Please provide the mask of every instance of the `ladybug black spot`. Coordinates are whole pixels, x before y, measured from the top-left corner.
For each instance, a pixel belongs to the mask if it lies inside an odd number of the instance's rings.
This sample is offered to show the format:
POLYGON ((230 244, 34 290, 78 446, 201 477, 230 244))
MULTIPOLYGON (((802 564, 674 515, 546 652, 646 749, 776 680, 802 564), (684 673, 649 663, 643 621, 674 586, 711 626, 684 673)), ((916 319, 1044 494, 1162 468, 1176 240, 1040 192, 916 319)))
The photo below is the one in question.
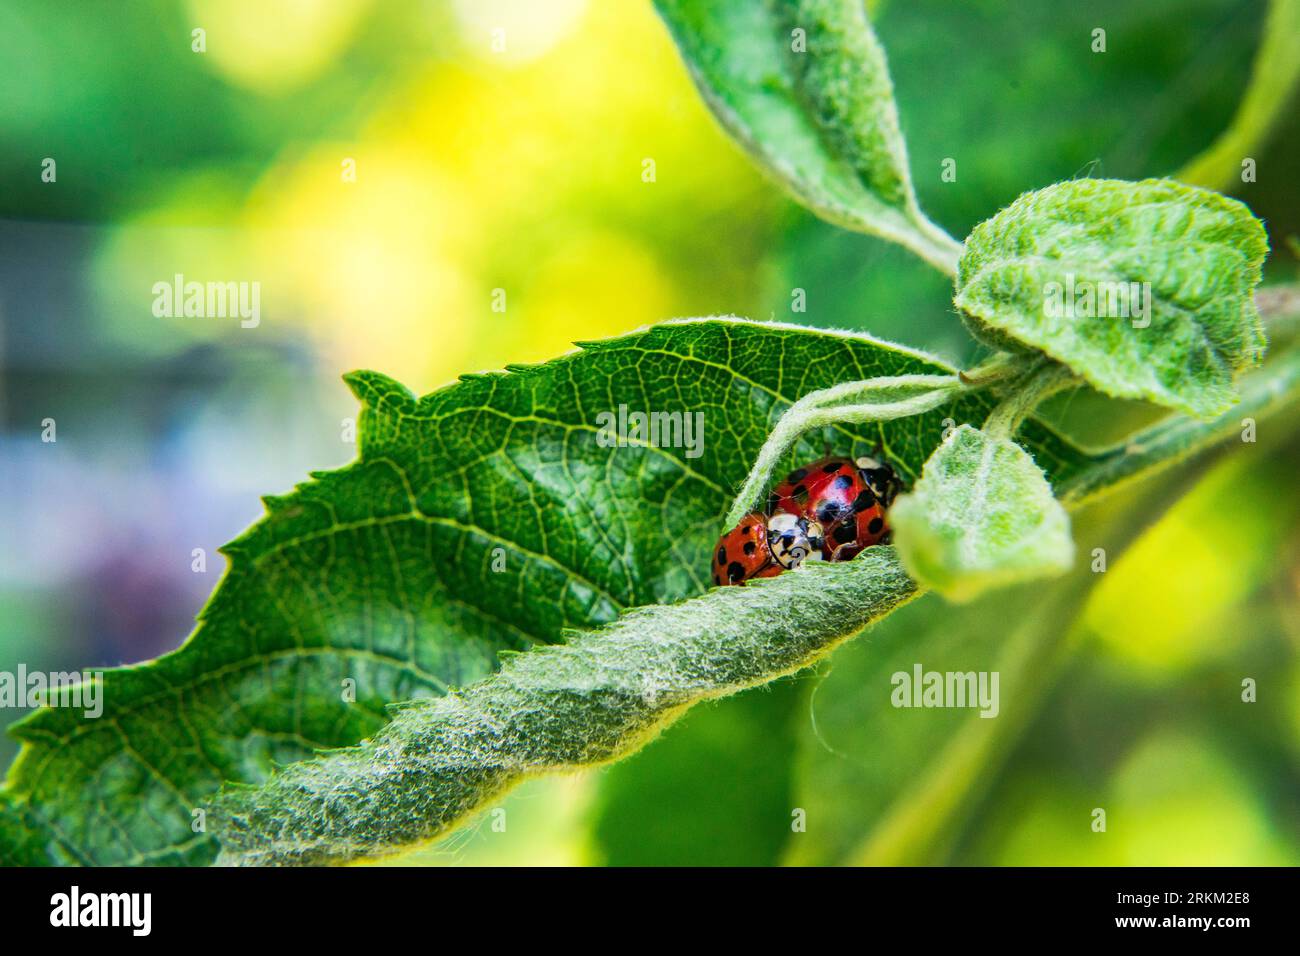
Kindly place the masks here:
POLYGON ((836 543, 841 544, 846 544, 855 540, 856 532, 852 523, 846 523, 835 529, 832 536, 836 543))
POLYGON ((839 490, 845 490, 852 486, 853 482, 851 477, 847 475, 839 475, 832 483, 832 487, 839 490))
POLYGON ((868 529, 871 534, 877 534, 882 530, 884 523, 880 517, 875 517, 868 523, 868 529))
POLYGON ((717 562, 720 566, 726 564, 726 550, 724 546, 718 548, 717 557, 717 562))
POLYGON ((876 501, 875 495, 867 488, 858 494, 854 501, 852 506, 855 513, 864 511, 875 505, 876 501))
POLYGON ((749 541, 744 544, 743 548, 745 555, 751 555, 755 553, 756 549, 756 545, 754 541, 749 541))
POLYGON ((799 484, 793 491, 791 496, 796 499, 802 501, 807 499, 808 495, 808 490, 805 485, 799 484))
POLYGON ((787 482, 794 483, 801 481, 807 474, 807 470, 802 467, 791 472, 787 477, 787 482))
POLYGON ((823 467, 823 472, 827 474, 832 474, 840 470, 842 463, 834 460, 823 467))
POLYGON ((732 562, 727 569, 729 581, 733 582, 741 580, 744 574, 744 567, 738 562, 732 562))
POLYGON ((743 534, 747 535, 751 534, 753 530, 753 525, 746 525, 743 529, 743 534))
POLYGON ((817 511, 817 517, 822 525, 830 525, 840 518, 842 514, 841 508, 839 504, 833 502, 829 502, 822 505, 817 511))

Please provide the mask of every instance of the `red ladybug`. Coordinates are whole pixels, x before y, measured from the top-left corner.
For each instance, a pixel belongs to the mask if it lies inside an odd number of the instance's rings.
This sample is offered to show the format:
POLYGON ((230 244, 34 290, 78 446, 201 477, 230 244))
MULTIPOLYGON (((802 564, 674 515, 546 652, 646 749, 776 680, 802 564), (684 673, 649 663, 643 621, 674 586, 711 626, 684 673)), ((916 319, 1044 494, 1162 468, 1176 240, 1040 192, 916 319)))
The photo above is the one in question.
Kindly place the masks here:
POLYGON ((824 532, 823 555, 827 561, 848 561, 867 547, 886 541, 889 534, 885 513, 902 487, 892 467, 869 456, 855 460, 833 456, 792 471, 771 493, 768 503, 768 512, 788 512, 818 523, 824 532))
POLYGON ((785 570, 796 568, 805 560, 821 560, 824 543, 820 526, 804 517, 787 513, 768 516, 758 512, 751 512, 745 516, 737 526, 721 536, 714 552, 712 577, 715 585, 741 584, 750 579, 775 576, 785 570))

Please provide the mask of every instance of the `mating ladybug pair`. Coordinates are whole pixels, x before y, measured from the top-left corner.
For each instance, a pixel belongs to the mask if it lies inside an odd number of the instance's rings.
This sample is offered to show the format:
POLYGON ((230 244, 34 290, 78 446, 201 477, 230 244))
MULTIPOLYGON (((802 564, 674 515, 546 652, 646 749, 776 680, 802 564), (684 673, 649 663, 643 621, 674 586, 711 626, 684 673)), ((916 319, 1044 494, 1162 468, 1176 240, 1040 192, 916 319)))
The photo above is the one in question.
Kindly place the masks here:
POLYGON ((889 537, 885 514, 902 486, 891 466, 868 456, 856 459, 831 457, 793 471, 770 494, 765 512, 751 512, 720 538, 713 556, 713 581, 716 585, 739 584, 753 578, 770 577, 799 566, 804 560, 845 561, 889 537))

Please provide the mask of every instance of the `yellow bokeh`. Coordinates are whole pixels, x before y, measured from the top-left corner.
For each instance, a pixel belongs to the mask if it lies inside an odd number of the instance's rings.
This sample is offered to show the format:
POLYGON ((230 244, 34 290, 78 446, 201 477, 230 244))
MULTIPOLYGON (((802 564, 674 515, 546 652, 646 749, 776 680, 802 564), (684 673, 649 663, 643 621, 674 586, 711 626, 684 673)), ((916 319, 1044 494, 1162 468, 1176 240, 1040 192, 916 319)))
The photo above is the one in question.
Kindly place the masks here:
POLYGON ((1119 836, 1127 865, 1203 866, 1226 865, 1282 865, 1293 861, 1287 859, 1287 842, 1272 830, 1267 811, 1251 782, 1228 756, 1206 740, 1175 731, 1152 734, 1128 756, 1112 780, 1108 816, 1108 836, 1119 836))
POLYGON ((1218 748, 1196 737, 1173 731, 1158 731, 1140 742, 1117 766, 1108 783, 1095 791, 1067 779, 1023 780, 1010 790, 993 834, 997 865, 1032 866, 1154 866, 1293 865, 1288 841, 1274 829, 1267 808, 1239 767, 1218 748), (1097 829, 1097 810, 1104 811, 1104 831, 1097 829))
POLYGON ((463 48, 470 55, 513 63, 524 63, 536 58, 546 52, 561 38, 569 32, 585 12, 587 5, 585 0, 450 0, 451 11, 460 30, 463 48))
POLYGON ((203 62, 229 83, 267 94, 285 93, 314 79, 338 56, 374 3, 370 0, 187 0, 186 7, 191 29, 205 30, 203 62))
MULTIPOLYGON (((181 270, 197 281, 258 281, 263 285, 264 334, 307 341, 331 374, 361 367, 379 369, 422 393, 470 371, 545 360, 568 351, 574 341, 613 335, 697 309, 680 287, 683 238, 696 250, 710 250, 709 238, 690 222, 700 208, 745 208, 760 225, 774 202, 766 185, 713 126, 650 5, 572 3, 538 26, 535 11, 512 3, 444 8, 460 26, 462 52, 452 60, 431 60, 384 89, 349 139, 286 146, 246 195, 232 195, 204 173, 192 174, 162 196, 151 211, 124 224, 102 252, 99 273, 106 295, 126 281, 147 284, 181 270), (140 227, 205 222, 216 205, 222 208, 220 233, 163 238, 140 227), (472 38, 500 20, 518 46, 514 58, 500 58, 472 38)), ((741 272, 731 249, 716 245, 717 269, 693 257, 692 267, 719 289, 741 272)), ((192 322, 179 336, 158 336, 160 349, 233 332, 229 324, 192 322)), ((322 50, 342 41, 342 20, 334 27, 312 26, 299 39, 322 50)), ((277 74, 280 80, 295 74, 284 59, 277 74)), ((262 50, 248 64, 276 60, 262 50)))
POLYGON ((475 297, 475 278, 465 262, 477 235, 469 205, 457 184, 412 151, 395 144, 378 144, 354 151, 342 146, 321 146, 298 161, 285 161, 266 177, 248 206, 249 237, 258 247, 258 259, 300 311, 308 332, 318 341, 325 363, 342 371, 366 367, 380 369, 414 386, 430 386, 431 356, 436 355, 444 379, 464 362, 474 334, 474 316, 488 307, 487 297, 475 297), (356 180, 345 179, 348 161, 355 162, 356 180))
POLYGON ((436 843, 413 849, 380 861, 382 865, 415 866, 569 866, 591 865, 586 846, 585 831, 596 782, 595 774, 583 772, 527 780, 446 839, 436 843))
POLYGON ((1254 456, 1242 453, 1221 463, 1155 524, 1105 572, 1085 612, 1084 622, 1113 661, 1131 669, 1135 676, 1156 680, 1171 679, 1200 660, 1233 647, 1246 633, 1229 619, 1239 603, 1267 578, 1286 526, 1276 509, 1257 508, 1255 501, 1274 498, 1273 483, 1256 473, 1254 456))

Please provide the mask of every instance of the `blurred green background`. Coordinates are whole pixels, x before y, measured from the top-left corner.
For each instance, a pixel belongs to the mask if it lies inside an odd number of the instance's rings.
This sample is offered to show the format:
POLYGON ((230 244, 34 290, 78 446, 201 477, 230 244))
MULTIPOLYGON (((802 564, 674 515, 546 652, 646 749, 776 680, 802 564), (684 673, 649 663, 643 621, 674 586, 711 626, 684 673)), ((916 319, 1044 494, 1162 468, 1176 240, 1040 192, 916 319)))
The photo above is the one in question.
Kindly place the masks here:
MULTIPOLYGON (((820 223, 765 181, 712 123, 647 0, 276 0, 47 4, 1 0, 0 34, 0 669, 56 670, 137 662, 179 645, 223 567, 215 549, 261 515, 259 498, 354 457, 344 422, 356 412, 339 374, 376 367, 423 393, 469 371, 555 357, 571 345, 675 316, 729 314, 867 331, 965 362, 977 352, 951 310, 949 282, 900 249, 820 223), (262 323, 153 316, 154 282, 186 279, 260 282, 262 323), (43 419, 56 419, 58 442, 40 441, 43 419), (808 310, 792 314, 792 290, 804 289, 808 310), (207 551, 207 570, 192 570, 194 548, 207 551), (56 160, 56 181, 42 181, 44 159, 56 160)), ((1079 550, 1131 548, 1096 576, 1085 563, 1066 580, 957 609, 926 597, 842 649, 823 668, 694 711, 634 758, 602 771, 529 783, 509 798, 504 832, 484 821, 400 862, 684 864, 832 863, 1300 863, 1300 427, 1273 419, 1254 443, 1208 457, 1078 515, 1079 550), (890 673, 921 663, 929 670, 1000 670, 1003 712, 991 721, 964 711, 890 709, 890 673), (1257 681, 1258 702, 1241 702, 1242 679, 1257 681), (1092 831, 1096 807, 1107 810, 1107 832, 1092 831)), ((889 58, 922 205, 957 237, 1025 190, 1081 175, 1133 178, 1174 172, 1226 129, 1245 91, 1266 20, 1263 0, 1100 0, 1084 7, 1021 0, 870 3, 889 58), (1108 31, 1105 54, 1090 49, 1096 27, 1108 31), (944 159, 957 160, 956 182, 939 179, 944 159)), ((1295 160, 1300 120, 1294 108, 1257 152, 1258 182, 1224 181, 1267 222, 1275 244, 1269 281, 1295 280, 1298 264, 1281 240, 1300 231, 1295 160)), ((1144 409, 1066 400, 1053 413, 1088 441, 1123 435, 1144 409)))

